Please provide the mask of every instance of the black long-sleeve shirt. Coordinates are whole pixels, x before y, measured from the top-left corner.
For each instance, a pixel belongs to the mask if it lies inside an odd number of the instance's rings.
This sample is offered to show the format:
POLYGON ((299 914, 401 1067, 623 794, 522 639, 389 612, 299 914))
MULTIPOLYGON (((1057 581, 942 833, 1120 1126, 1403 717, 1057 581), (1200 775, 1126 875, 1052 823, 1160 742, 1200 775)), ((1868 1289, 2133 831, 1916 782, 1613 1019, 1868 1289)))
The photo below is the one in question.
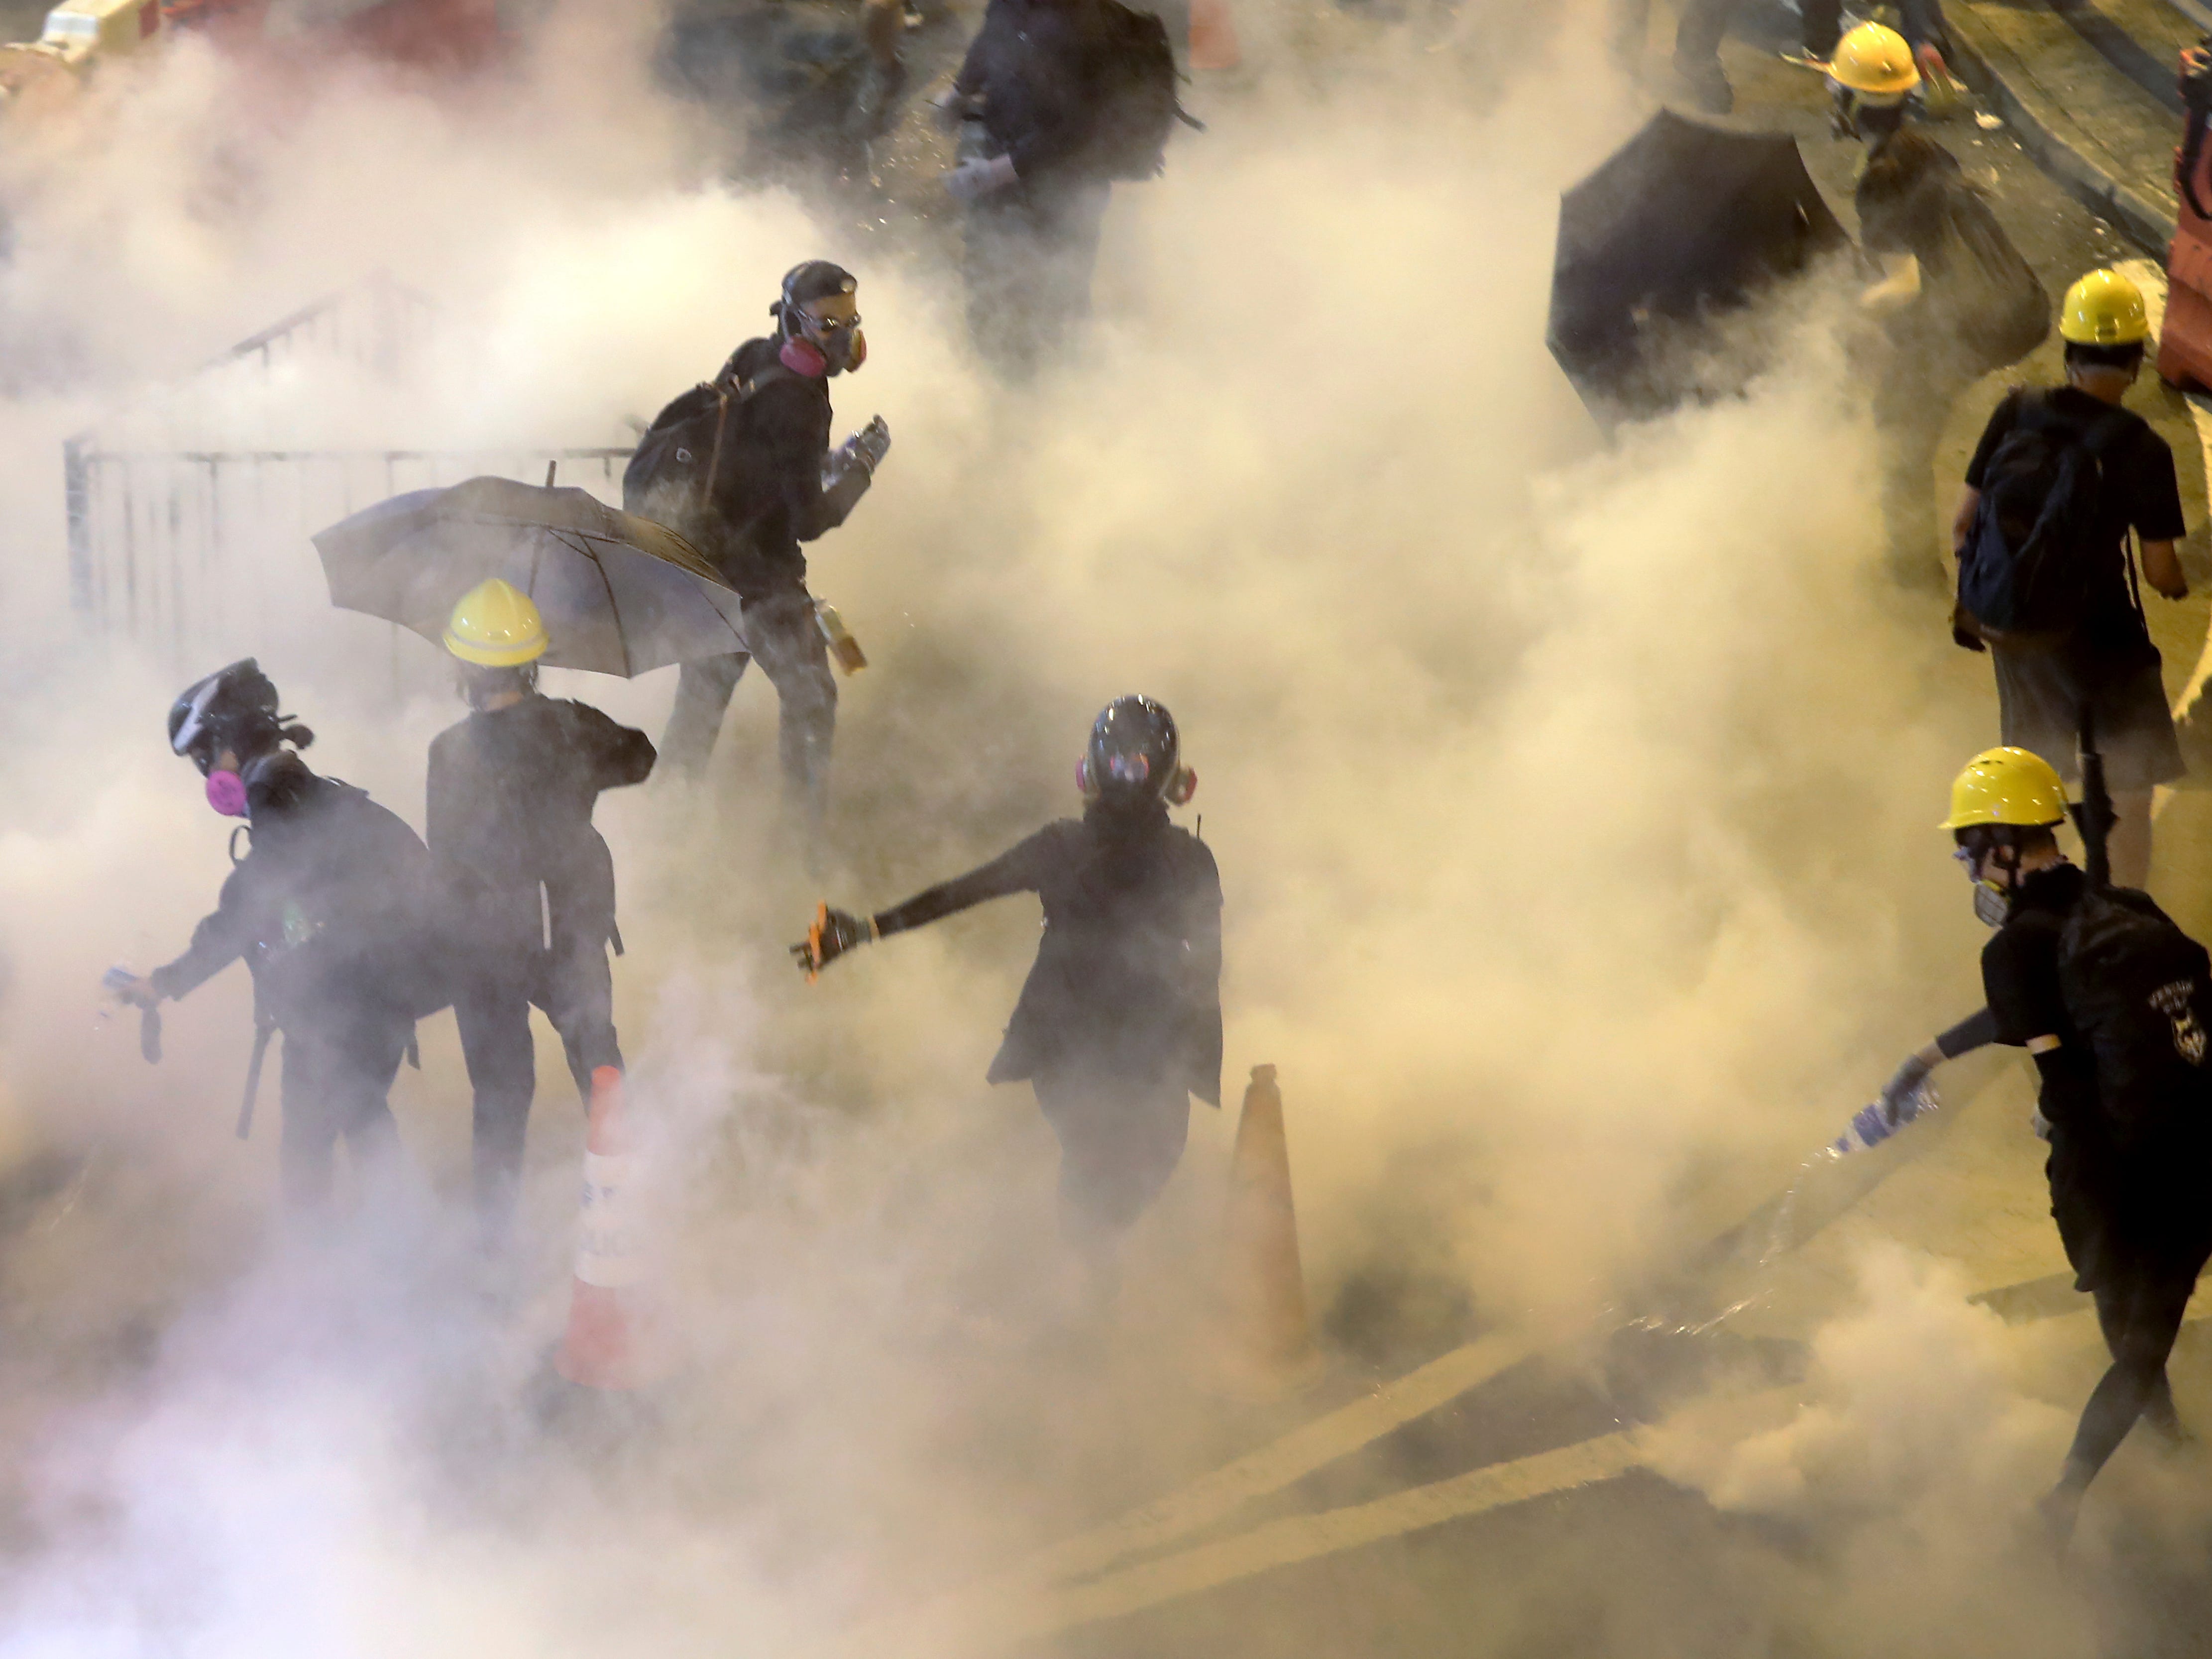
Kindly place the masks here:
POLYGON ((824 485, 833 413, 826 377, 802 374, 781 365, 779 342, 761 337, 740 344, 709 386, 695 387, 672 401, 654 420, 653 430, 696 420, 711 434, 718 391, 729 396, 719 458, 702 455, 700 465, 714 461, 713 492, 704 505, 692 504, 676 528, 695 541, 730 585, 749 600, 804 585, 808 567, 800 546, 843 523, 871 482, 864 467, 848 468, 824 485), (737 390, 749 384, 756 388, 740 399, 737 390))
POLYGON ((611 858, 592 819, 599 793, 643 782, 657 758, 650 738, 587 705, 532 694, 504 708, 476 712, 434 738, 429 752, 426 817, 428 846, 453 902, 467 911, 468 932, 491 950, 525 951, 541 940, 540 886, 556 933, 587 946, 604 944, 614 928, 615 901, 611 858))
POLYGON ((254 773, 251 848, 224 880, 216 910, 198 922, 186 952, 149 975, 161 997, 180 999, 240 958, 246 962, 264 1005, 281 1026, 326 1025, 357 1018, 412 1018, 442 1006, 448 997, 442 959, 435 935, 429 855, 410 828, 356 788, 317 775, 289 751, 254 773))
POLYGON ((1164 807, 1131 814, 1093 805, 1082 820, 1057 820, 981 867, 919 894, 874 918, 884 935, 915 927, 996 897, 1032 890, 1042 899, 1045 926, 1038 952, 988 1076, 994 1084, 1082 1068, 1115 1076, 1181 1076, 1190 1093, 1219 1104, 1222 1034, 1219 1001, 1221 890, 1216 863, 1206 844, 1170 823, 1164 807))
POLYGON ((960 94, 981 96, 983 124, 994 142, 1012 159, 1021 179, 1033 186, 1089 178, 1084 161, 1105 95, 1101 29, 1093 0, 988 0, 981 25, 964 59, 955 84, 960 94))

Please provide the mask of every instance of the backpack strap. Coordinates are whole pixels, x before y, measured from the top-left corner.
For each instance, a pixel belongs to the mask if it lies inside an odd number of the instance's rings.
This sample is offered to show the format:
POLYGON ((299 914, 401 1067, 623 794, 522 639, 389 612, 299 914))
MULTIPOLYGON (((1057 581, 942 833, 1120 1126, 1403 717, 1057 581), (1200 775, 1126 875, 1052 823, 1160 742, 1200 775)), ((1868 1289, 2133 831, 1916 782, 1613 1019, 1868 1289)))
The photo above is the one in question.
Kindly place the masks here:
POLYGON ((2100 414, 2083 430, 2082 443, 2085 449, 2101 464, 2108 452, 2130 430, 2136 416, 2124 408, 2116 406, 2100 414))
POLYGON ((717 384, 702 382, 702 388, 711 392, 717 399, 718 410, 714 441, 710 454, 709 465, 704 474, 695 484, 695 510, 703 507, 712 501, 714 486, 719 472, 720 459, 730 402, 730 393, 717 384))
MULTIPOLYGON (((2134 416, 2124 408, 2116 406, 2100 413, 2084 430, 2081 439, 2081 447, 2098 469, 2098 483, 2102 487, 2105 463, 2111 450, 2130 429, 2134 416)), ((2121 539, 2122 559, 2133 610, 2148 623, 2141 593, 2141 581, 2137 570, 2136 539, 2130 526, 2124 526, 2121 539)))

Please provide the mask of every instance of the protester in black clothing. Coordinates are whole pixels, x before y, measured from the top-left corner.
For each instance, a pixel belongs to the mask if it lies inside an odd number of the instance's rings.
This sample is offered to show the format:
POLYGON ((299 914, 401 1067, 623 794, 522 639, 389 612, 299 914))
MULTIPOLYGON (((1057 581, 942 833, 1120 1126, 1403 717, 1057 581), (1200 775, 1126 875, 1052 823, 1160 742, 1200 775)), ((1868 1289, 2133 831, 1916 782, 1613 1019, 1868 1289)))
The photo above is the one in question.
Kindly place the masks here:
MULTIPOLYGON (((1709 113, 1727 114, 1733 110, 1733 90, 1720 60, 1719 49, 1734 19, 1744 9, 1744 0, 1685 0, 1678 10, 1672 61, 1676 77, 1693 103, 1709 113)), ((1905 0, 1897 9, 1897 27, 1923 75, 1948 76, 1947 56, 1950 49, 1939 0, 1905 0)), ((1800 0, 1801 45, 1784 55, 1802 67, 1826 70, 1842 38, 1842 0, 1800 0)), ((1641 65, 1651 0, 1613 0, 1615 57, 1632 70, 1641 65)))
POLYGON ((780 696, 780 754, 787 788, 814 833, 823 816, 837 694, 799 546, 842 524, 867 489, 890 441, 880 416, 833 452, 829 378, 860 368, 866 356, 853 276, 825 260, 793 267, 772 311, 777 332, 742 343, 714 379, 674 400, 653 422, 624 477, 625 509, 674 527, 694 542, 743 599, 742 623, 749 650, 682 665, 676 704, 660 748, 667 765, 694 774, 706 765, 736 684, 750 660, 758 659, 780 696))
POLYGON ((1079 775, 1088 802, 1082 819, 1054 822, 990 863, 868 918, 827 909, 808 941, 792 949, 810 975, 847 951, 1012 892, 1038 892, 1046 923, 1037 957, 987 1078, 992 1084, 1029 1080, 1062 1146, 1060 1197, 1064 1228, 1073 1244, 1104 1270, 1115 1241, 1158 1196, 1179 1160, 1188 1132, 1188 1095, 1218 1106, 1221 1060, 1219 879, 1205 843, 1169 823, 1168 805, 1186 802, 1195 787, 1167 710, 1146 697, 1119 698, 1097 718, 1079 775))
POLYGON ((1837 124, 1866 144, 1868 160, 1855 192, 1863 252, 1883 278, 1862 294, 1861 304, 1877 331, 1869 349, 1875 418, 1884 456, 1883 506, 1894 571, 1904 581, 1931 585, 1940 579, 1942 545, 1937 537, 1932 472, 1936 447, 1954 403, 1978 378, 2027 356, 2048 333, 2051 305, 2039 281, 1948 149, 1906 124, 1905 94, 1922 81, 1906 40, 1891 30, 1869 23, 1847 35, 1830 69, 1837 124))
POLYGON ((426 820, 459 966, 454 1007, 474 1096, 474 1179, 478 1214, 488 1243, 502 1239, 511 1224, 536 1078, 529 1010, 542 1007, 560 1035, 580 1097, 589 1104, 597 1072, 623 1067, 613 1018, 609 945, 619 951, 611 854, 591 820, 600 792, 644 782, 655 762, 651 740, 589 706, 538 693, 536 660, 551 643, 534 604, 510 585, 495 578, 459 601, 446 635, 448 650, 459 660, 471 714, 436 738, 429 750, 426 820))
POLYGON ((2207 1077, 2205 956, 2140 894, 2090 890, 2083 872, 2061 857, 2052 831, 2067 814, 2064 785, 2047 762, 2023 750, 2001 747, 1975 757, 1954 784, 1949 827, 1976 890, 1977 912, 1998 927, 1981 957, 1990 1036, 2030 1052, 2039 1074, 2039 1127, 2051 1145, 2047 1167, 2054 1216, 2079 1288, 2092 1292, 2112 1364, 2086 1406, 2060 1481, 2045 1502, 2045 1515, 2060 1535, 2069 1532, 2084 1492, 2139 1417, 2170 1439, 2182 1434, 2164 1367, 2212 1242, 2212 1079, 2207 1077))
POLYGON ((2060 318, 2066 344, 2067 382, 2055 390, 2015 389, 1993 412, 1969 465, 1953 528, 1953 548, 1963 555, 2001 453, 2014 433, 2029 427, 2060 441, 2094 445, 2094 529, 2069 556, 2079 561, 2080 597, 2072 627, 2002 633, 1960 610, 1960 642, 1990 651, 1996 676, 2002 743, 2042 755, 2069 781, 2077 776, 2076 740, 2083 709, 2090 711, 2118 815, 2110 848, 2114 879, 2137 889, 2147 884, 2152 855, 2151 808, 2154 787, 2181 776, 2185 769, 2162 681, 2160 656, 2149 635, 2126 543, 2130 530, 2139 540, 2142 579, 2160 594, 2178 601, 2189 592, 2174 544, 2186 533, 2171 449, 2148 423, 2120 405, 2139 371, 2149 328, 2141 294, 2126 277, 2110 270, 2092 273, 2070 289, 2060 318))
MULTIPOLYGON (((956 80, 950 110, 963 118, 959 166, 946 176, 947 190, 967 203, 964 271, 971 336, 978 349, 1006 369, 1025 372, 1056 350, 1089 315, 1093 270, 1115 172, 1104 154, 1127 76, 1148 72, 1130 59, 1114 0, 991 0, 956 80)), ((1171 53, 1160 66, 1171 106, 1174 73, 1171 53)))
MULTIPOLYGON (((1909 43, 1923 72, 1944 66, 1951 48, 1940 0, 1903 0, 1893 8, 1896 28, 1909 43)), ((1799 0, 1802 48, 1807 60, 1826 64, 1834 53, 1842 35, 1843 0, 1799 0)))
POLYGON ((295 752, 313 734, 279 714, 276 690, 250 658, 196 683, 172 706, 168 723, 172 750, 193 760, 206 778, 209 802, 219 812, 248 820, 252 845, 225 880, 216 911, 197 925, 189 950, 176 960, 116 989, 141 1007, 182 997, 241 957, 253 976, 258 1022, 283 1034, 281 1168, 283 1195, 294 1210, 314 1210, 329 1197, 337 1142, 343 1138, 362 1175, 388 1174, 400 1150, 386 1096, 417 1019, 449 1000, 443 962, 435 943, 428 854, 410 828, 357 789, 313 773, 295 752))

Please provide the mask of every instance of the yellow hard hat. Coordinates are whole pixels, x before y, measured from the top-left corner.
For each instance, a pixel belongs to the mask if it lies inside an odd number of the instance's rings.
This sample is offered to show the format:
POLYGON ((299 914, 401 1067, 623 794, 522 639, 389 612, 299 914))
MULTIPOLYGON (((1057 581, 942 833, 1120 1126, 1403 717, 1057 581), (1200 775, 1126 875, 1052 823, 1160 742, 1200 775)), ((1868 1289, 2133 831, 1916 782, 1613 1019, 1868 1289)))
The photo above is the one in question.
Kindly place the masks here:
POLYGON ((467 662, 489 667, 515 666, 535 660, 549 649, 550 641, 538 610, 530 598, 505 580, 494 577, 470 591, 455 606, 444 634, 444 644, 452 654, 467 662))
POLYGON ((1950 815, 1939 827, 1953 830, 1980 825, 2045 827, 2063 823, 2068 814, 2065 789, 2054 767, 2033 752, 2017 747, 1996 747, 1977 755, 1956 777, 1952 787, 1950 815))
POLYGON ((1881 24, 1868 21, 1843 34, 1830 58, 1829 75, 1836 84, 1868 98, 1900 99, 1919 85, 1922 78, 1909 44, 1900 33, 1881 24))
POLYGON ((2110 268, 2094 270, 2077 281, 2068 291, 2061 311, 2060 332, 2063 340, 2074 343, 2102 346, 2120 346, 2142 343, 2148 337, 2150 328, 2144 297, 2135 282, 2110 268))

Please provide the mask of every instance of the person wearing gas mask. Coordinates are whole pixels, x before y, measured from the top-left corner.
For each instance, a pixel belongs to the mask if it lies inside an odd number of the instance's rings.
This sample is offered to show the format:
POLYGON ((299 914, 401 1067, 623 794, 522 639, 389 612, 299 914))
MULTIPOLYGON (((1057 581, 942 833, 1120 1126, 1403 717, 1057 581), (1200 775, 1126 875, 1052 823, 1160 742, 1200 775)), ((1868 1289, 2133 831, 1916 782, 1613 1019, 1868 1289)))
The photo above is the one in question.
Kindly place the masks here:
POLYGON ((758 660, 780 696, 780 756, 787 791, 812 843, 823 824, 837 692, 801 546, 842 524, 866 490, 890 443, 881 416, 832 450, 830 380, 860 368, 867 357, 854 276, 828 260, 809 260, 787 272, 774 306, 775 333, 743 343, 714 378, 669 404, 643 438, 624 476, 624 508, 678 530, 695 544, 743 599, 742 623, 748 650, 682 664, 676 702, 659 749, 665 766, 696 775, 707 763, 736 685, 751 660, 758 660))
POLYGON ((586 705, 538 692, 538 662, 552 643, 536 605, 508 582, 493 578, 459 601, 444 634, 471 714, 432 741, 428 764, 426 836, 445 892, 459 964, 454 1008, 473 1091, 474 1191, 483 1242, 496 1248, 511 1229, 536 1079, 530 1008, 544 1008, 561 1037, 579 1094, 588 1105, 598 1074, 623 1069, 613 1016, 609 945, 620 952, 611 854, 591 820, 600 792, 643 783, 656 761, 650 738, 586 705))
POLYGON ((1214 859, 1204 842, 1170 822, 1169 807, 1187 803, 1196 788, 1170 712, 1146 696, 1119 697, 1097 718, 1078 775, 1085 814, 1050 823, 991 862, 868 917, 823 908, 808 939, 791 950, 809 978, 853 949, 953 915, 990 899, 1026 890, 1040 895, 1045 926, 1037 955, 987 1078, 993 1084, 1028 1080, 1062 1148, 1060 1197, 1063 1231, 1090 1272, 1095 1297, 1111 1297, 1117 1240, 1158 1195, 1178 1163, 1187 1138, 1190 1095, 1218 1107, 1223 1036, 1219 1000, 1221 886, 1214 859))
MULTIPOLYGON (((2112 1363, 2085 1407, 2059 1480, 2041 1506, 2056 1537, 2069 1535, 2087 1488, 2139 1419, 2169 1443, 2185 1437, 2164 1368, 2212 1243, 2212 1079, 2206 1071, 2212 992, 2206 953, 2139 890, 2098 885, 2061 854, 2054 831, 2068 817, 2065 787, 2054 767, 2026 749, 1997 747, 1975 757, 1954 781, 1947 828, 1973 888, 1976 915, 1995 930, 1981 955, 1986 1009, 1953 1031, 1953 1054, 1989 1041, 2026 1048, 2039 1075, 2038 1133, 2046 1137, 2051 1211, 2079 1288, 2092 1294, 2112 1363)), ((1923 1049, 1892 1082, 1915 1086, 1944 1055, 1923 1049)))
POLYGON ((254 981, 258 1045, 270 1030, 283 1034, 280 1174, 287 1208, 309 1213, 325 1206, 331 1188, 336 1147, 342 1139, 366 1188, 388 1185, 398 1173, 400 1146, 386 1096, 419 1018, 450 1000, 434 928, 429 854, 410 827, 359 789, 314 773, 298 755, 313 734, 280 712, 277 690, 250 658, 201 679, 179 696, 167 715, 170 745, 203 773, 210 807, 249 825, 249 848, 224 880, 216 910, 197 925, 188 951, 172 963, 115 987, 124 1000, 145 1008, 182 997, 242 957, 254 981))

